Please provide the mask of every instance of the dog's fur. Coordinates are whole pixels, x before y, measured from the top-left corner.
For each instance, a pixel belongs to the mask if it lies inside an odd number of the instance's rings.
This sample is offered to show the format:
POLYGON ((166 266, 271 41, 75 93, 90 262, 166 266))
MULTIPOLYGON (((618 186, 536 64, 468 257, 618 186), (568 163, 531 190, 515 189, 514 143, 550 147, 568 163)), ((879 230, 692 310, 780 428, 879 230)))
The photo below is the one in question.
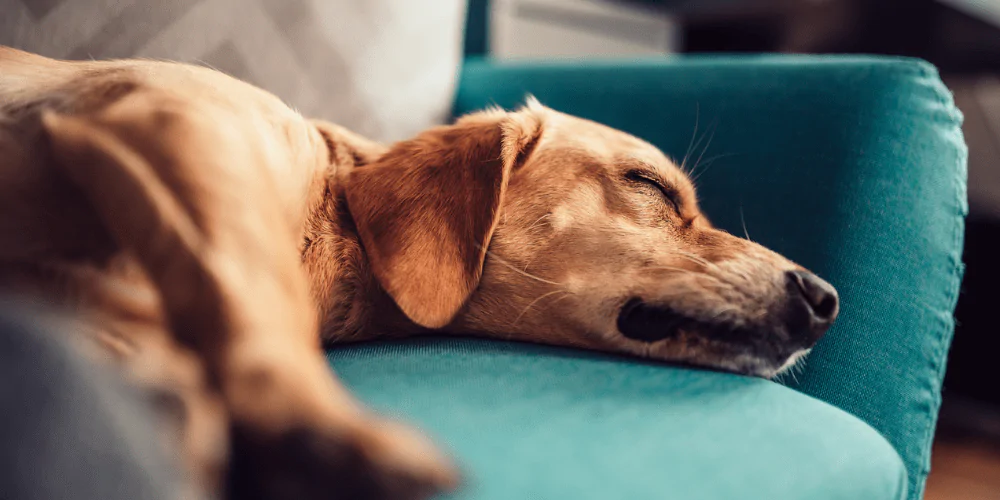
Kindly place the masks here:
POLYGON ((352 341, 431 331, 456 332, 621 352, 771 377, 803 353, 816 339, 799 339, 780 320, 789 294, 785 272, 802 268, 761 246, 712 228, 697 206, 693 186, 682 169, 649 144, 624 133, 546 108, 532 99, 519 111, 486 110, 387 148, 329 123, 304 119, 270 94, 206 68, 154 61, 64 62, 0 47, 0 277, 4 292, 36 296, 73 312, 77 325, 139 383, 155 389, 183 426, 182 455, 197 488, 219 492, 230 448, 240 473, 228 494, 304 498, 415 498, 455 483, 453 468, 415 433, 367 415, 335 381, 322 356, 321 342, 352 341), (671 334, 655 341, 627 338, 616 323, 629 300, 669 309, 687 319, 671 334))

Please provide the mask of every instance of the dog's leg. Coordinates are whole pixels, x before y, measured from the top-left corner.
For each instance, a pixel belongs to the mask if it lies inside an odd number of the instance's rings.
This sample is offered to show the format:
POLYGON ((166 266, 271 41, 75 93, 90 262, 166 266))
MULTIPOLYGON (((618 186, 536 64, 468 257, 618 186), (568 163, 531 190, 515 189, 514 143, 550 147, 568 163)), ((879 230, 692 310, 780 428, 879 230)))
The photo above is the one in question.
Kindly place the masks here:
POLYGON ((84 264, 54 265, 49 270, 64 278, 63 287, 71 283, 71 295, 77 297, 80 316, 77 328, 83 330, 76 338, 95 340, 82 343, 83 351, 100 361, 121 367, 132 382, 140 388, 161 420, 165 448, 177 454, 187 469, 186 485, 194 491, 179 493, 178 498, 200 498, 200 492, 222 490, 228 447, 228 413, 219 393, 210 386, 205 364, 195 351, 179 343, 164 320, 160 301, 146 274, 132 256, 123 254, 100 266, 84 264))
POLYGON ((126 100, 92 118, 46 115, 43 120, 57 161, 86 194, 115 240, 139 260, 160 293, 166 318, 176 341, 195 352, 205 367, 209 385, 220 393, 231 419, 236 475, 233 495, 269 498, 421 498, 453 482, 450 466, 418 435, 397 425, 372 419, 333 378, 319 345, 316 315, 297 253, 294 235, 275 196, 264 180, 234 175, 229 163, 252 165, 261 161, 245 144, 226 144, 227 137, 215 124, 126 100))
MULTIPOLYGON (((127 252, 103 262, 83 262, 47 261, 4 266, 0 280, 15 286, 24 297, 56 298, 52 305, 75 311, 73 317, 62 318, 56 313, 53 330, 74 332, 66 337, 74 349, 96 364, 119 368, 139 390, 138 394, 148 396, 150 405, 158 416, 164 449, 178 458, 187 474, 172 499, 201 499, 204 492, 219 491, 223 485, 228 445, 228 414, 219 393, 210 387, 204 363, 193 350, 178 343, 164 322, 158 296, 139 264, 127 252)), ((31 316, 50 317, 46 311, 37 311, 31 316)))
POLYGON ((174 449, 187 469, 189 485, 196 491, 181 494, 180 498, 199 498, 202 492, 221 491, 224 485, 229 441, 228 428, 228 412, 220 395, 209 387, 204 365, 194 352, 179 344, 165 332, 146 331, 135 337, 136 329, 129 329, 135 341, 134 350, 124 361, 127 374, 148 396, 151 407, 162 417, 163 437, 170 449, 174 449))

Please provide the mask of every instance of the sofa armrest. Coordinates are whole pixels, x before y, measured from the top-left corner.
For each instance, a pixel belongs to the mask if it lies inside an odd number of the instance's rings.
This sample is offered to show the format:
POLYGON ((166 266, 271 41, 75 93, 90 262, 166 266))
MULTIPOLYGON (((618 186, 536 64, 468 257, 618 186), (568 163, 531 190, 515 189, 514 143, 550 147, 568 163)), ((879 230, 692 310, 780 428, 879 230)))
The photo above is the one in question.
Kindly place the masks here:
POLYGON ((808 358, 807 364, 784 382, 860 417, 890 439, 908 468, 910 498, 922 498, 945 363, 954 325, 953 314, 963 269, 961 258, 966 200, 966 149, 960 127, 962 117, 933 67, 921 61, 896 58, 807 56, 717 56, 637 61, 538 62, 500 63, 470 58, 465 64, 455 105, 458 115, 493 103, 510 108, 518 106, 529 92, 551 108, 603 122, 648 140, 672 157, 693 162, 703 208, 718 226, 743 235, 743 220, 751 238, 812 269, 839 288, 842 300, 841 318, 808 358))

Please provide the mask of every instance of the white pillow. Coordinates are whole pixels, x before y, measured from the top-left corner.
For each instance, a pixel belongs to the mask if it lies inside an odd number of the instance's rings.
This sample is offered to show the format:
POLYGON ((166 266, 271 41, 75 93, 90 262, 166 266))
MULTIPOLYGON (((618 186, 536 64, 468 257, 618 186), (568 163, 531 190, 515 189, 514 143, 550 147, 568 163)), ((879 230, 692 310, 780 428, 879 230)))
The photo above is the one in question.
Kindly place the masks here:
POLYGON ((52 57, 74 59, 143 57, 176 60, 212 66, 273 92, 306 116, 330 120, 371 138, 384 141, 399 140, 448 119, 461 58, 465 0, 0 0, 0 43, 52 57))

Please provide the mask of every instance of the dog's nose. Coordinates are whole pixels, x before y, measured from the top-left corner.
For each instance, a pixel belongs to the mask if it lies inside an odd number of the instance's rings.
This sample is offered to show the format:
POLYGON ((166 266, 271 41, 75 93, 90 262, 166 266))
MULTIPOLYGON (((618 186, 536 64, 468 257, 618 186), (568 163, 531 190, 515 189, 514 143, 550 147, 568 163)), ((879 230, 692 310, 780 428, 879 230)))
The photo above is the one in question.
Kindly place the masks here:
POLYGON ((839 299, 836 289, 828 283, 814 274, 807 271, 788 271, 786 275, 790 304, 790 308, 787 320, 790 335, 802 338, 812 344, 820 339, 837 317, 839 310, 839 299))

